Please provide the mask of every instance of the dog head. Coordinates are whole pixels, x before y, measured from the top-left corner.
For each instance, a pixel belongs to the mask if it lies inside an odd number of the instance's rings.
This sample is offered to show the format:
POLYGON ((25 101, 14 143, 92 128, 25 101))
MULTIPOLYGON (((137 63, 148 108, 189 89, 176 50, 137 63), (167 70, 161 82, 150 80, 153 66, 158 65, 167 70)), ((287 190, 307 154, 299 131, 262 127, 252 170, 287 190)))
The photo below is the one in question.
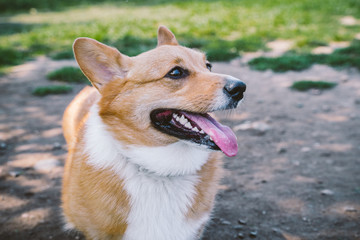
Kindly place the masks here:
POLYGON ((246 88, 244 83, 233 77, 211 72, 211 65, 206 59, 205 54, 199 51, 187 48, 179 45, 173 33, 165 27, 161 26, 158 31, 158 47, 134 57, 129 57, 110 47, 89 38, 77 38, 73 46, 76 59, 82 71, 101 94, 99 114, 113 136, 125 145, 164 146, 182 140, 215 150, 222 150, 227 156, 234 156, 237 152, 237 142, 234 134, 228 127, 221 125, 207 113, 219 110, 235 108, 241 99, 246 88))

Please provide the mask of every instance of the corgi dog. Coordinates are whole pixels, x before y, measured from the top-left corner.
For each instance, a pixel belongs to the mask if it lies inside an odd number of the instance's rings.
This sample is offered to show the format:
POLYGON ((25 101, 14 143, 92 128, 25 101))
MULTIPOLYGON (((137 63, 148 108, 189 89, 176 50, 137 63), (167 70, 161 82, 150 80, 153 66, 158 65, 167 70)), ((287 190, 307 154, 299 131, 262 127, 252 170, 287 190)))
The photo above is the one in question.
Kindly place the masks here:
POLYGON ((213 208, 221 167, 219 151, 230 157, 236 155, 238 148, 236 136, 230 128, 219 123, 209 113, 216 111, 235 108, 243 97, 246 87, 244 83, 231 76, 213 73, 204 53, 179 45, 174 35, 168 28, 161 26, 158 30, 158 47, 134 57, 129 57, 121 53, 116 49, 89 38, 77 38, 73 45, 74 55, 79 66, 94 87, 85 87, 69 105, 64 113, 63 124, 64 135, 68 145, 68 156, 65 166, 62 193, 62 207, 67 229, 75 229, 83 233, 87 239, 160 240, 191 240, 200 238, 213 208))

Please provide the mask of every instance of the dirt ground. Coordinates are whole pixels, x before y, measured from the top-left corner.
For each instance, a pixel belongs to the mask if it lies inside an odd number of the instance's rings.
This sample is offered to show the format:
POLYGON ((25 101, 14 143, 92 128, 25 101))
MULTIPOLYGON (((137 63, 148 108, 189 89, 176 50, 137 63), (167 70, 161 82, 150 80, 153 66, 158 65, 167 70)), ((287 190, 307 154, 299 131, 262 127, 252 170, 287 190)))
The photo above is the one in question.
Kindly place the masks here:
MULTIPOLYGON (((268 239, 307 240, 320 239, 353 240, 360 239, 360 73, 354 69, 335 70, 326 66, 316 65, 304 72, 289 72, 281 74, 275 74, 270 71, 262 72, 252 71, 238 59, 228 63, 214 63, 214 71, 233 75, 245 81, 248 87, 245 100, 237 110, 231 114, 218 114, 223 123, 230 125, 237 133, 239 145, 239 154, 233 158, 224 158, 225 173, 218 196, 212 222, 208 226, 203 238, 207 240, 238 239, 268 239), (296 92, 288 89, 292 82, 303 79, 333 81, 339 84, 333 90, 321 91, 296 92)), ((74 90, 72 94, 37 97, 31 95, 31 90, 37 86, 52 84, 45 77, 46 73, 63 66, 76 65, 73 61, 51 61, 43 56, 35 60, 14 68, 10 74, 0 78, 0 239, 83 239, 80 234, 63 232, 61 216, 59 208, 62 172, 66 153, 66 146, 62 135, 61 124, 62 114, 66 106, 83 86, 74 84, 74 90)))

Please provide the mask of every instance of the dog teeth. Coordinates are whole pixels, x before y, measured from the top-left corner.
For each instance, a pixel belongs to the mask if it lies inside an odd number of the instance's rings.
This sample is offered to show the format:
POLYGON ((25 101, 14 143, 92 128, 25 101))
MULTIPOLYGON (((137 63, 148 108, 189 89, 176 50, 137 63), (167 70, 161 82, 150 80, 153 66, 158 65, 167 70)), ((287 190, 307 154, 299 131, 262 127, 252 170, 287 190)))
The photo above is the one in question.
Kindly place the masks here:
POLYGON ((179 122, 180 120, 179 114, 178 116, 175 112, 173 115, 173 116, 176 120, 177 121, 179 122))
POLYGON ((189 121, 184 115, 180 115, 180 117, 177 113, 173 113, 173 118, 182 125, 187 128, 193 131, 201 134, 205 134, 205 133, 202 129, 200 130, 199 131, 198 127, 193 127, 189 121))
POLYGON ((182 125, 184 125, 189 122, 188 121, 184 116, 185 115, 182 115, 179 121, 182 125))

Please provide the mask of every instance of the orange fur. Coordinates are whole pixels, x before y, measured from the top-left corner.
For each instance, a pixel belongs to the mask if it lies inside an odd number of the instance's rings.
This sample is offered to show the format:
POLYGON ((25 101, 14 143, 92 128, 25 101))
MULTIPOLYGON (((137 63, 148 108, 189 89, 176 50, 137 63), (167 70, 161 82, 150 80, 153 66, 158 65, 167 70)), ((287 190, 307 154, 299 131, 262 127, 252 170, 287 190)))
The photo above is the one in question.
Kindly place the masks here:
MULTIPOLYGON (((158 108, 170 107, 194 112, 205 113, 211 110, 213 101, 219 89, 223 88, 224 82, 222 75, 215 74, 208 71, 206 67, 206 59, 204 54, 178 45, 174 35, 163 26, 159 30, 158 47, 135 57, 129 58, 116 50, 90 39, 80 38, 74 44, 75 57, 84 73, 96 88, 87 87, 75 98, 65 111, 63 125, 65 138, 69 147, 69 153, 65 168, 62 196, 62 205, 66 221, 74 225, 90 239, 116 239, 124 234, 127 228, 127 217, 132 208, 128 194, 124 189, 124 180, 111 169, 99 169, 92 166, 87 162, 89 156, 84 152, 86 125, 89 109, 98 102, 100 117, 115 139, 127 146, 166 146, 179 140, 153 128, 149 119, 150 110, 158 108), (177 81, 164 79, 165 75, 175 64, 190 70, 191 74, 184 80, 177 81)), ((221 170, 219 158, 216 153, 212 153, 209 159, 196 174, 200 182, 195 186, 196 194, 185 216, 190 219, 199 219, 203 214, 211 211, 216 193, 217 185, 221 170)), ((203 228, 198 231, 200 236, 203 228)))

